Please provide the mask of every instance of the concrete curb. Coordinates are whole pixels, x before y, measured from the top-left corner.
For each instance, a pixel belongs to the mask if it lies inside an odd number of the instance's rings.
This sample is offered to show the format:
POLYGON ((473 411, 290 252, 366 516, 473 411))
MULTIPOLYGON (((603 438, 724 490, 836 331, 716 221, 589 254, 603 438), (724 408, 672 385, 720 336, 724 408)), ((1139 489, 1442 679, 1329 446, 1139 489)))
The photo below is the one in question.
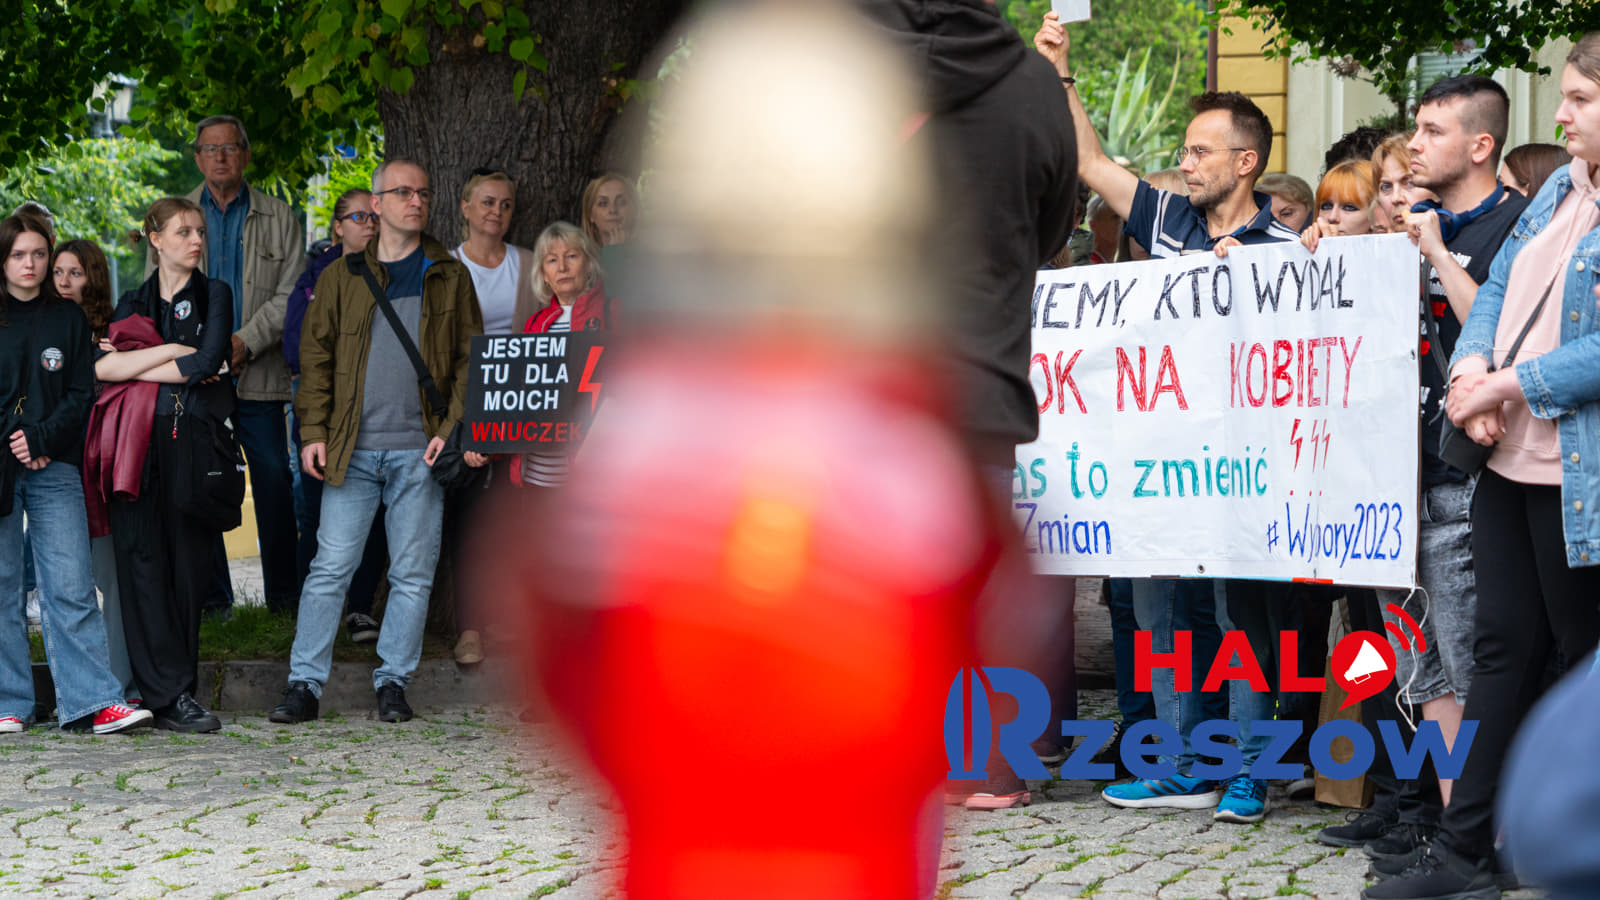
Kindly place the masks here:
MULTIPOLYGON (((466 671, 449 660, 425 660, 419 665, 406 692, 408 702, 417 710, 459 707, 492 706, 521 709, 524 704, 517 689, 517 668, 510 660, 490 659, 466 671)), ((289 667, 286 662, 255 661, 232 661, 224 662, 202 662, 199 667, 199 690, 196 699, 218 713, 265 712, 278 704, 287 685, 289 667)), ((320 712, 359 715, 376 710, 372 675, 374 663, 334 663, 321 699, 320 712)), ((34 663, 33 670, 37 705, 54 706, 54 687, 46 664, 34 663)))

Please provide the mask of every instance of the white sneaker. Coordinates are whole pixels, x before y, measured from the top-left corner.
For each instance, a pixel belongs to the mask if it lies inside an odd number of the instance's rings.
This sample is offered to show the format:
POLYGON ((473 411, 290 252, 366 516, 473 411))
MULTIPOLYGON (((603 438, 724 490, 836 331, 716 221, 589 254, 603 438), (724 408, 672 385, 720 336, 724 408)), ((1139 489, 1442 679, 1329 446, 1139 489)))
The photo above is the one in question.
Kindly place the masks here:
POLYGON ((21 719, 15 717, 4 717, 0 719, 0 733, 19 733, 25 731, 26 725, 21 719))
POLYGON ((25 611, 29 626, 36 628, 42 627, 42 617, 39 602, 37 589, 27 592, 25 611))

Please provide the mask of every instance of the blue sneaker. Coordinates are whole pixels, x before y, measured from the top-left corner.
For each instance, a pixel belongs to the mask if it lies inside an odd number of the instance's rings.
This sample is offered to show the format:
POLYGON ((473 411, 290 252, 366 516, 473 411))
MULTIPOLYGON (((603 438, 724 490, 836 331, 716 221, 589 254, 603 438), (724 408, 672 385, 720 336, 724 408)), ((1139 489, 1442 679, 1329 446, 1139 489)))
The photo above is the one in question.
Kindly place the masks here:
POLYGON ((1267 810, 1267 787, 1265 781, 1253 779, 1244 774, 1234 777, 1225 784, 1222 798, 1217 804, 1212 818, 1216 821, 1244 824, 1250 824, 1262 820, 1267 810))
POLYGON ((1204 809, 1216 806, 1218 802, 1217 785, 1208 780, 1178 774, 1165 779, 1155 780, 1141 780, 1109 786, 1102 791, 1102 797, 1113 805, 1125 808, 1159 808, 1204 809))

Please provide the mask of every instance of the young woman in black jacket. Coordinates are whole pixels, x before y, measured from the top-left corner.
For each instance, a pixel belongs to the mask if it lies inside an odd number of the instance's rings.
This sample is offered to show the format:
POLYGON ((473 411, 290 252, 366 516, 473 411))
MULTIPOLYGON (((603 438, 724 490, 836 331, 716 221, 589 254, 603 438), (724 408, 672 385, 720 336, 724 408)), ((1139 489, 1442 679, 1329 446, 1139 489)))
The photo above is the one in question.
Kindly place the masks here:
POLYGON ((226 372, 232 329, 232 300, 229 288, 197 270, 206 247, 204 218, 199 206, 185 199, 167 197, 155 203, 145 218, 143 232, 156 252, 157 269, 144 284, 122 295, 112 323, 137 315, 149 317, 164 344, 119 352, 105 342, 94 372, 102 382, 149 381, 157 386, 152 433, 143 464, 142 490, 136 499, 112 501, 109 515, 115 539, 124 629, 133 676, 158 728, 191 733, 215 732, 221 722, 196 701, 200 606, 211 582, 212 546, 218 530, 178 507, 175 487, 188 473, 182 471, 180 429, 189 426, 182 419, 202 412, 219 420, 231 414, 234 401, 231 379, 215 377, 226 372))
POLYGON ((58 720, 62 725, 93 716, 92 731, 103 734, 151 724, 151 713, 125 707, 119 684, 109 670, 106 633, 92 576, 89 536, 80 469, 84 428, 93 396, 93 349, 88 321, 78 306, 55 295, 50 279, 51 237, 47 224, 27 214, 0 220, 0 257, 5 272, 0 304, 0 433, 5 489, 0 491, 0 733, 22 732, 33 712, 34 694, 28 639, 20 608, 23 561, 22 520, 28 518, 35 559, 44 641, 56 689, 58 720))

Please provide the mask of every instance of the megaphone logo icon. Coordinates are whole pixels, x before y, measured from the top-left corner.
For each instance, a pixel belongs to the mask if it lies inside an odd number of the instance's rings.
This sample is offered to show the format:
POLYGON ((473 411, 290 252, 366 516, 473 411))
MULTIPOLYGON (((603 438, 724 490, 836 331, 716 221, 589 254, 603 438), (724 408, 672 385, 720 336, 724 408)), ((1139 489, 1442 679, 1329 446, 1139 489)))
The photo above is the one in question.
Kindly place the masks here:
POLYGON ((1388 671, 1389 667, 1381 655, 1370 642, 1363 640, 1354 661, 1344 674, 1344 680, 1356 684, 1362 684, 1375 673, 1388 671))
POLYGON ((1332 673, 1335 680, 1349 695, 1342 705, 1342 709, 1384 690, 1393 680, 1396 661, 1394 652, 1383 635, 1368 631, 1357 631, 1346 636, 1335 646, 1332 656, 1332 673))

